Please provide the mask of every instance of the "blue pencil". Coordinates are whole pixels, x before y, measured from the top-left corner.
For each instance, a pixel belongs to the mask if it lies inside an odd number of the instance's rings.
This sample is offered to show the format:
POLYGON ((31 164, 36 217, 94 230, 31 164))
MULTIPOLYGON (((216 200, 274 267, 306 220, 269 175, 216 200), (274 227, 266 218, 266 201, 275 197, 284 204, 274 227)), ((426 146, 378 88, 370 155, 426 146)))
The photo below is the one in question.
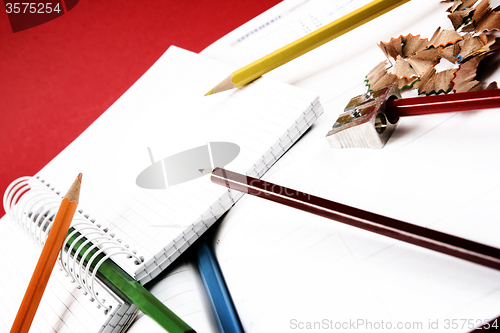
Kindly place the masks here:
POLYGON ((214 255, 208 245, 203 240, 197 250, 197 257, 199 270, 213 310, 215 315, 220 332, 230 333, 228 332, 243 333, 242 327, 229 294, 219 267, 214 255))

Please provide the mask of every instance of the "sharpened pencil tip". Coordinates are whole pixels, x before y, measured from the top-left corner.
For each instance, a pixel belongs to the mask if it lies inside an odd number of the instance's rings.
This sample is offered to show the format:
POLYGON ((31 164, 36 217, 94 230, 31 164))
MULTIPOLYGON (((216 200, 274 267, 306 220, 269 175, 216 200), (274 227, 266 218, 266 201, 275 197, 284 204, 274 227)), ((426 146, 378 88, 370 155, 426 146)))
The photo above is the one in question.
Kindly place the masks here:
POLYGON ((227 77, 206 94, 204 95, 206 96, 219 93, 220 92, 228 90, 235 88, 235 83, 232 82, 233 75, 230 75, 227 77))
POLYGON ((76 201, 78 204, 80 193, 82 177, 82 173, 79 173, 79 174, 64 197, 65 198, 69 198, 71 202, 72 201, 76 201))

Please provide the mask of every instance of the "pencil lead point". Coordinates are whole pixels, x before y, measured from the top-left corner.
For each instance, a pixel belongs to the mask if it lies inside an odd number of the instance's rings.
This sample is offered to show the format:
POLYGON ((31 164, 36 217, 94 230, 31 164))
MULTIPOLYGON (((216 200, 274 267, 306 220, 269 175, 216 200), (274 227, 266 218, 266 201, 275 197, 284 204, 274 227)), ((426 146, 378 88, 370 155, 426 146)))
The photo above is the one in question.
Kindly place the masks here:
POLYGON ((204 95, 204 96, 208 96, 213 94, 214 89, 211 89, 209 92, 204 95))
POLYGON ((78 204, 80 193, 81 184, 82 178, 82 173, 79 173, 79 174, 73 183, 64 197, 70 199, 70 201, 76 201, 78 204))

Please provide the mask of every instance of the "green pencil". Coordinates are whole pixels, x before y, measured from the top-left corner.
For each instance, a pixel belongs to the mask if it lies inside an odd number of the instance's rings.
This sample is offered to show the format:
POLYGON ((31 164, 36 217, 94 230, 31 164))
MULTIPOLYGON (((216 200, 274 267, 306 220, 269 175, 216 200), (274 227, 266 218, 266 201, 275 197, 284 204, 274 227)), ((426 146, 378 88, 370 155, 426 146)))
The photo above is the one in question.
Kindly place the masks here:
MULTIPOLYGON (((170 333, 176 333, 195 332, 192 328, 170 310, 152 294, 120 267, 110 259, 108 258, 99 266, 96 275, 103 283, 122 299, 129 303, 136 305, 142 312, 150 317, 170 333)), ((83 254, 94 244, 88 242, 76 255, 76 250, 80 245, 89 240, 76 231, 65 244, 65 250, 67 251, 75 241, 76 243, 72 248, 72 256, 78 255, 77 260, 81 262, 83 254)), ((91 271, 94 271, 95 266, 105 255, 101 253, 93 260, 90 267, 91 271)), ((99 250, 94 247, 83 260, 88 263, 89 259, 99 250)), ((75 228, 70 228, 68 235, 74 232, 75 228)))

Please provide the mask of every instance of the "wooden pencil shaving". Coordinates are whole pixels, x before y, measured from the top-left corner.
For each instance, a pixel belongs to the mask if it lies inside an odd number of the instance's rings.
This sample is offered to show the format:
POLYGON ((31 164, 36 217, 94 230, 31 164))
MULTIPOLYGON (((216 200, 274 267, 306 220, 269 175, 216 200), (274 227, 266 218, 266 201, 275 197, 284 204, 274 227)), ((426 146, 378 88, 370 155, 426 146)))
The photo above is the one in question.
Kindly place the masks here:
POLYGON ((439 63, 439 49, 431 48, 425 49, 419 51, 409 59, 410 64, 415 70, 419 76, 434 66, 439 63))
POLYGON ((400 56, 398 56, 395 63, 393 71, 394 71, 394 73, 399 79, 404 78, 410 78, 417 77, 418 75, 416 71, 411 65, 411 64, 400 56))
POLYGON ((453 44, 455 45, 450 45, 446 47, 439 50, 439 57, 448 61, 454 64, 458 62, 456 55, 459 53, 460 49, 458 48, 458 44, 453 44))
POLYGON ((461 40, 462 40, 462 38, 460 34, 454 30, 443 29, 443 31, 439 26, 428 43, 428 47, 432 47, 436 48, 441 47, 446 47, 447 45, 454 44, 461 40))
POLYGON ((483 33, 475 36, 469 33, 463 36, 463 40, 455 44, 446 47, 439 50, 439 56, 451 62, 460 64, 464 62, 473 57, 488 53, 493 51, 492 46, 496 43, 496 38, 491 35, 487 35, 483 33))
POLYGON ((486 55, 475 57, 461 65, 456 72, 451 80, 454 92, 462 92, 473 91, 482 89, 481 83, 473 78, 477 77, 476 76, 477 68, 480 62, 486 55))
POLYGON ((425 49, 428 42, 427 39, 420 38, 420 35, 414 36, 410 34, 404 36, 400 36, 397 38, 392 38, 388 43, 380 42, 378 45, 384 53, 388 59, 391 57, 396 61, 398 57, 409 58, 419 51, 425 49))
POLYGON ((447 11, 453 13, 457 11, 462 11, 467 9, 473 6, 478 0, 451 0, 447 1, 441 1, 444 2, 449 2, 454 4, 449 8, 448 7, 447 11))
POLYGON ((474 9, 472 8, 477 1, 478 0, 465 0, 463 1, 459 0, 457 1, 447 1, 449 2, 453 2, 453 4, 447 11, 451 13, 448 17, 454 26, 455 30, 462 25, 468 22, 471 18, 471 14, 473 13, 474 9))
POLYGON ((462 31, 467 32, 482 32, 496 30, 500 30, 500 6, 498 6, 494 9, 492 9, 489 0, 484 0, 477 4, 473 11, 473 15, 469 24, 462 28, 462 31))
POLYGON ((433 50, 425 50, 428 42, 427 38, 420 38, 420 35, 414 36, 409 34, 405 36, 402 35, 397 38, 391 38, 390 42, 387 43, 381 42, 378 45, 384 53, 389 61, 395 60, 393 69, 393 73, 400 79, 412 79, 417 78, 436 63, 437 63, 437 51, 433 50))
POLYGON ((453 85, 451 81, 453 78, 457 69, 450 69, 439 72, 438 73, 434 67, 428 71, 421 77, 420 81, 416 82, 414 86, 418 91, 419 94, 431 95, 432 94, 447 93, 451 90, 453 85))
POLYGON ((369 90, 377 90, 392 83, 397 81, 396 75, 390 73, 386 70, 386 66, 387 62, 383 61, 376 66, 372 70, 367 76, 366 82, 369 87, 369 90))
POLYGON ((452 12, 452 13, 448 15, 448 17, 452 23, 455 30, 459 28, 461 26, 465 24, 470 21, 473 10, 472 8, 466 8, 466 9, 459 11, 452 12))
POLYGON ((447 93, 451 91, 460 92, 482 89, 482 84, 476 78, 477 67, 481 60, 488 54, 498 50, 500 38, 496 38, 494 33, 487 33, 492 30, 500 30, 500 6, 492 10, 489 0, 445 0, 440 2, 453 3, 447 11, 451 13, 449 17, 456 29, 462 26, 461 32, 438 28, 429 40, 418 35, 410 34, 391 39, 388 43, 380 42, 378 45, 388 60, 380 63, 367 75, 366 82, 370 91, 379 89, 395 81, 400 90, 411 88, 417 89, 419 94, 434 94, 447 93), (435 67, 442 59, 448 60, 448 69, 438 72, 435 67))
POLYGON ((402 46, 401 37, 403 36, 401 36, 397 38, 391 38, 391 39, 388 43, 380 42, 378 45, 379 47, 389 60, 390 56, 391 57, 395 60, 397 59, 397 56, 402 54, 402 46))
POLYGON ((388 64, 387 61, 382 61, 368 74, 365 80, 368 86, 370 91, 374 91, 384 87, 394 82, 396 82, 400 90, 407 88, 411 88, 414 83, 420 79, 418 77, 406 78, 399 78, 394 74, 388 72, 386 68, 388 64))
POLYGON ((465 34, 463 41, 458 42, 456 48, 460 50, 456 56, 459 64, 464 62, 473 57, 488 53, 492 51, 490 48, 495 42, 496 38, 493 36, 482 33, 480 35, 474 36, 471 34, 465 34))

